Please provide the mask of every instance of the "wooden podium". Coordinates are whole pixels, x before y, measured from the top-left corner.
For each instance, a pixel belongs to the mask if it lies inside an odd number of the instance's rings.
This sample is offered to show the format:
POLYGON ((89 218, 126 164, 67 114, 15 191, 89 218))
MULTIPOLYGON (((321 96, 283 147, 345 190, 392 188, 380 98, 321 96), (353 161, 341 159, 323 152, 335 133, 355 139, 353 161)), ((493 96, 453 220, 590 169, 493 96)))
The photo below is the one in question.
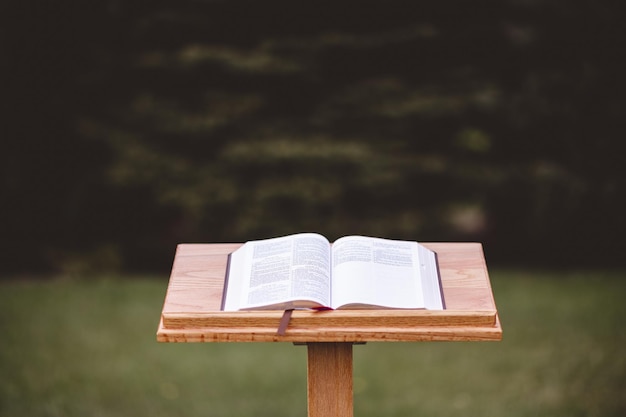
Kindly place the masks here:
POLYGON ((496 341, 501 339, 502 333, 481 243, 420 243, 437 253, 446 309, 439 311, 415 310, 380 310, 294 311, 284 335, 278 335, 277 331, 283 311, 254 311, 228 312, 220 311, 228 255, 242 244, 178 244, 156 339, 161 342, 289 342, 307 345, 308 417, 353 416, 352 371, 352 344, 374 341, 496 341))

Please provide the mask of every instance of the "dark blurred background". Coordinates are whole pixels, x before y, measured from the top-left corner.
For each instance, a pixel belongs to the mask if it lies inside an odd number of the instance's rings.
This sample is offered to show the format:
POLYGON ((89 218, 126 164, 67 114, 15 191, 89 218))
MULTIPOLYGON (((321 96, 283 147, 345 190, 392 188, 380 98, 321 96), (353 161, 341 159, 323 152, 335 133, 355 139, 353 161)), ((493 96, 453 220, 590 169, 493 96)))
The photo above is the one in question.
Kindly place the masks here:
POLYGON ((332 240, 347 233, 424 241, 483 241, 489 263, 556 266, 624 266, 626 226, 624 56, 626 49, 623 21, 615 2, 526 0, 480 1, 349 1, 321 2, 267 1, 139 1, 125 0, 32 2, 12 0, 1 3, 1 200, 1 275, 74 274, 118 271, 167 273, 178 242, 235 242, 305 231, 318 231, 332 240))

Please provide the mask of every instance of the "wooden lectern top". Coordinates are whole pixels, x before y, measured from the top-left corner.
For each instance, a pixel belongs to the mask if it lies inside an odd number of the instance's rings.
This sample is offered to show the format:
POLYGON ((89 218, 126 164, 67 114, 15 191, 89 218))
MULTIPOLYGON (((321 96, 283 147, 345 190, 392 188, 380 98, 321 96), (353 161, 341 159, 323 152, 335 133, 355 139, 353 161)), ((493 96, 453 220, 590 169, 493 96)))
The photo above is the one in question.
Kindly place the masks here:
POLYGON ((419 243, 437 253, 446 308, 440 311, 418 310, 347 310, 321 311, 295 310, 284 335, 276 335, 283 311, 249 311, 225 312, 220 310, 224 285, 228 254, 239 248, 242 244, 180 244, 177 248, 156 339, 161 342, 241 342, 248 341, 329 342, 406 341, 466 341, 501 340, 502 334, 481 243, 419 243))

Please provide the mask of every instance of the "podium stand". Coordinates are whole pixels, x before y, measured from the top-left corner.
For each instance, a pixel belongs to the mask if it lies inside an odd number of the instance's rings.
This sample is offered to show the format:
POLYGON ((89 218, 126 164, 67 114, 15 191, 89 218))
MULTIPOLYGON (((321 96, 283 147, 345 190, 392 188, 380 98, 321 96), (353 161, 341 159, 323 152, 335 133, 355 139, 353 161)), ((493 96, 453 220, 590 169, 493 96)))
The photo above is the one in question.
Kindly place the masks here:
POLYGON ((352 344, 379 341, 496 341, 501 339, 502 333, 481 243, 420 243, 437 253, 446 309, 439 311, 415 310, 376 310, 294 311, 284 334, 279 336, 277 332, 283 311, 250 311, 228 312, 220 311, 228 255, 242 244, 178 244, 157 333, 157 341, 162 342, 289 342, 307 345, 308 417, 353 416, 352 371, 352 344))

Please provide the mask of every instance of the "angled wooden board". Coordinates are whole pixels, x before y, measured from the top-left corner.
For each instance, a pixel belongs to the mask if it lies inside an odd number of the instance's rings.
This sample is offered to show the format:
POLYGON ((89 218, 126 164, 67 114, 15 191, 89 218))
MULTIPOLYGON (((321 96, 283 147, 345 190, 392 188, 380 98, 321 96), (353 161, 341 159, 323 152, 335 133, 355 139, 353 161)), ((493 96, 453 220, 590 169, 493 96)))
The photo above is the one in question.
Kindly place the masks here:
POLYGON ((180 244, 177 248, 157 334, 157 340, 164 342, 284 341, 295 342, 337 342, 463 340, 500 340, 502 333, 481 243, 420 243, 437 253, 446 308, 441 311, 413 310, 371 310, 295 311, 285 334, 279 337, 276 333, 283 311, 258 311, 226 312, 220 311, 228 255, 242 244, 180 244))

